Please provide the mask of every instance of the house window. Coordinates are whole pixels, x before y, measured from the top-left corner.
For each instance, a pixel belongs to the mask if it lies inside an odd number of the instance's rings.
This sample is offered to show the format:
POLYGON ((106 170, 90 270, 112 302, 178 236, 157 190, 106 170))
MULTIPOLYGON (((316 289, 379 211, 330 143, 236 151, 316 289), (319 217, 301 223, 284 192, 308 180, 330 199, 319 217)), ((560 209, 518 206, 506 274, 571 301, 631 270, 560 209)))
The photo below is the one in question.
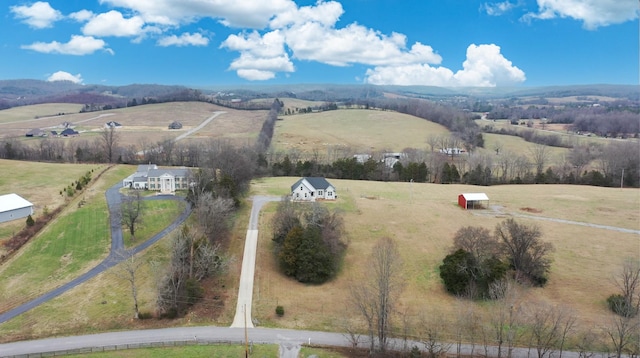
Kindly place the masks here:
POLYGON ((323 195, 323 191, 322 190, 318 190, 318 195, 321 196, 323 195))
POLYGON ((155 189, 155 184, 151 184, 150 187, 151 189, 155 189))
POLYGON ((333 196, 333 192, 332 191, 328 191, 327 194, 330 198, 331 197, 333 196))

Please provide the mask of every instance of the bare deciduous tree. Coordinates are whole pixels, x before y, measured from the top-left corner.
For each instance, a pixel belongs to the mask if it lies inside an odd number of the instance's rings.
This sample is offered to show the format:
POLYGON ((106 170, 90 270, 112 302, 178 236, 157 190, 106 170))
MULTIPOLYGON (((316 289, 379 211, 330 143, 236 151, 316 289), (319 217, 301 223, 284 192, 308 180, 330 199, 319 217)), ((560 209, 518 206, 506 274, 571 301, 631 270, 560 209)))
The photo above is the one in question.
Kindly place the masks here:
POLYGON ((557 347, 562 352, 566 337, 573 328, 575 324, 575 315, 567 307, 553 306, 547 304, 538 302, 528 307, 526 316, 530 325, 530 333, 538 355, 538 358, 551 357, 557 347))
POLYGON ((545 164, 548 162, 550 154, 549 150, 547 146, 543 144, 535 144, 530 151, 531 157, 536 168, 536 173, 539 174, 543 172, 545 164))
POLYGON ((136 281, 137 273, 144 263, 140 258, 135 256, 132 252, 120 252, 119 255, 122 261, 115 267, 114 273, 118 278, 126 280, 130 284, 132 295, 134 310, 134 319, 139 319, 138 292, 136 281))
POLYGON ((470 253, 479 261, 483 260, 498 254, 499 244, 495 237, 491 235, 491 232, 486 228, 474 226, 467 226, 459 229, 454 236, 453 240, 455 249, 462 249, 470 253))
POLYGON ((544 285, 546 282, 546 276, 551 264, 551 259, 549 255, 553 248, 552 244, 541 240, 542 234, 538 226, 521 224, 510 218, 497 225, 495 231, 496 238, 500 242, 506 256, 510 261, 519 279, 525 278, 532 281, 535 285, 544 285))
POLYGON ((377 338, 378 348, 382 352, 386 351, 390 332, 392 315, 403 286, 402 273, 402 261, 395 240, 384 236, 374 246, 369 263, 370 267, 365 276, 351 283, 351 302, 362 316, 367 324, 371 340, 370 350, 375 352, 375 342, 377 338))
MULTIPOLYGON (((517 288, 514 282, 509 280, 504 279, 491 284, 489 292, 490 298, 496 301, 490 313, 489 320, 490 324, 497 347, 498 358, 502 357, 504 344, 507 343, 507 357, 511 357, 513 347, 517 337, 518 331, 517 326, 520 315, 520 309, 517 303, 518 293, 517 288)), ((489 341, 484 337, 485 353, 488 351, 487 342, 489 341)))
POLYGON ((640 337, 638 333, 640 329, 640 315, 636 315, 635 317, 627 317, 616 315, 610 318, 610 322, 603 328, 610 339, 616 357, 621 358, 626 352, 631 356, 636 356, 639 354, 640 346, 640 337))
POLYGON ((114 163, 114 153, 117 148, 119 141, 120 137, 118 133, 116 132, 116 128, 112 126, 108 126, 110 127, 105 127, 101 133, 101 137, 103 142, 104 153, 106 154, 106 158, 109 163, 114 163))
POLYGON ((638 314, 640 307, 640 262, 635 259, 626 259, 623 264, 622 270, 614 280, 616 285, 620 291, 620 293, 628 307, 629 315, 633 315, 638 314))
POLYGON ((441 314, 433 312, 429 316, 429 320, 424 317, 421 320, 421 324, 420 341, 424 344, 427 355, 430 358, 437 358, 442 356, 451 349, 452 344, 446 342, 443 333, 447 324, 445 317, 441 314))
POLYGON ((121 205, 121 219, 122 225, 126 226, 133 240, 135 236, 135 231, 138 226, 142 223, 143 205, 142 197, 139 191, 134 191, 134 192, 124 196, 121 205))

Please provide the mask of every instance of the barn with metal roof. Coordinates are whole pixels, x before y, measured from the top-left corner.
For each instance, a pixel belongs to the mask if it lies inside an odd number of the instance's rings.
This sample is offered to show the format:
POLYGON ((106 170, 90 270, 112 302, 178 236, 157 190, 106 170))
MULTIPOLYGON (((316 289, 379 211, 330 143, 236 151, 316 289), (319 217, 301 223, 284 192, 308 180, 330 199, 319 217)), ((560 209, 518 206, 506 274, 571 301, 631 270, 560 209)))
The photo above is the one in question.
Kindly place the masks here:
POLYGON ((13 192, 12 194, 0 195, 0 223, 6 222, 26 217, 33 214, 33 204, 13 192))

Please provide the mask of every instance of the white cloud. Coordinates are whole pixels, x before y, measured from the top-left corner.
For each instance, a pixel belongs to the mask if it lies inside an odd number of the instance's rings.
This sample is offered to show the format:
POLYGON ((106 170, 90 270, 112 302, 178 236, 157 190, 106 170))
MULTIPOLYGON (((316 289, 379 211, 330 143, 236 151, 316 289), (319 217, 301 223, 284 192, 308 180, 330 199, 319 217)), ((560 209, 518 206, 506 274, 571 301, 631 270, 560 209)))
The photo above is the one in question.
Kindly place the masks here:
POLYGON ((208 38, 199 33, 193 33, 195 34, 188 33, 184 33, 178 37, 175 35, 167 36, 159 39, 157 43, 160 46, 166 47, 171 46, 179 46, 177 47, 186 46, 207 46, 209 42, 208 38))
POLYGON ((50 75, 47 79, 47 81, 51 82, 58 81, 70 81, 79 84, 81 84, 83 81, 81 74, 73 75, 70 73, 63 71, 58 71, 50 75))
POLYGON ((104 50, 111 54, 115 53, 111 49, 107 48, 105 41, 88 36, 73 35, 68 43, 62 43, 55 41, 48 43, 40 42, 36 42, 30 45, 23 45, 22 48, 44 53, 62 54, 75 55, 84 55, 91 54, 99 50, 104 50))
POLYGON ((503 2, 497 3, 486 3, 482 5, 482 9, 490 16, 499 16, 504 14, 515 8, 519 4, 515 3, 512 3, 508 0, 503 2))
POLYGON ((29 6, 24 5, 22 6, 11 6, 10 11, 14 13, 15 18, 20 19, 31 27, 38 29, 48 28, 52 27, 53 23, 64 18, 61 12, 52 8, 48 2, 44 2, 38 1, 29 6))
POLYGON ((83 26, 82 30, 83 34, 90 36, 98 36, 102 37, 106 36, 127 37, 139 36, 143 34, 143 27, 145 23, 141 17, 135 16, 125 19, 119 11, 112 10, 106 13, 99 14, 92 18, 83 26))
POLYGON ((275 15, 296 7, 295 3, 291 0, 248 1, 228 0, 205 1, 199 0, 100 0, 100 3, 129 9, 139 14, 146 22, 172 26, 192 22, 200 18, 211 18, 218 19, 224 24, 231 27, 264 28, 275 15))
POLYGON ((240 56, 231 63, 229 69, 235 70, 240 77, 251 80, 264 80, 274 78, 276 72, 294 72, 294 66, 284 48, 284 37, 280 31, 276 30, 268 33, 262 36, 255 31, 248 33, 243 33, 236 35, 230 35, 221 45, 221 47, 240 52, 240 56))
POLYGON ((599 27, 611 25, 633 20, 639 17, 640 11, 637 0, 537 0, 538 8, 538 12, 534 13, 528 13, 522 17, 522 20, 527 21, 534 19, 551 19, 559 17, 564 18, 572 18, 579 21, 583 21, 583 25, 586 29, 593 30, 599 27))
POLYGON ((463 69, 454 73, 450 69, 443 67, 433 67, 426 64, 413 64, 397 66, 380 66, 367 70, 365 82, 380 85, 422 85, 452 87, 460 86, 489 87, 518 84, 525 81, 526 77, 524 72, 515 66, 500 53, 500 47, 493 44, 478 45, 472 44, 467 48, 467 58, 463 64, 463 69))
POLYGON ((85 22, 89 20, 95 16, 95 14, 88 10, 83 10, 85 9, 69 14, 68 17, 76 21, 81 22, 85 22))

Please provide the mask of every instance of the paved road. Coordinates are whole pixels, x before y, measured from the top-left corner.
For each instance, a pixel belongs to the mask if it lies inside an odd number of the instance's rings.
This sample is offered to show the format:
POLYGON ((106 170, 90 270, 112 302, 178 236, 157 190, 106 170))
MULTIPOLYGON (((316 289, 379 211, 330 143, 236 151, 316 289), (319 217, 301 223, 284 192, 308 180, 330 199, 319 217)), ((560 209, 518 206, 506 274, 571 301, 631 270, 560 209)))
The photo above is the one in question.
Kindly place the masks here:
POLYGON ((262 208, 266 203, 271 202, 280 201, 281 197, 259 196, 255 196, 251 199, 253 201, 248 230, 246 236, 242 264, 236 312, 231 327, 236 328, 247 327, 254 328, 251 312, 252 312, 252 301, 254 277, 258 235, 258 227, 259 215, 262 208))
MULTIPOLYGON (((185 209, 176 220, 159 233, 154 236, 150 239, 130 250, 125 250, 124 247, 120 214, 121 197, 119 190, 122 184, 120 182, 107 190, 105 194, 110 214, 111 242, 111 247, 109 256, 92 269, 73 280, 49 292, 26 303, 0 314, 0 323, 3 323, 56 297, 80 284, 85 282, 117 264, 131 254, 135 254, 140 252, 159 240, 177 227, 186 220, 191 211, 190 205, 187 203, 185 209)), ((177 196, 155 196, 145 198, 145 200, 185 200, 177 196)))

